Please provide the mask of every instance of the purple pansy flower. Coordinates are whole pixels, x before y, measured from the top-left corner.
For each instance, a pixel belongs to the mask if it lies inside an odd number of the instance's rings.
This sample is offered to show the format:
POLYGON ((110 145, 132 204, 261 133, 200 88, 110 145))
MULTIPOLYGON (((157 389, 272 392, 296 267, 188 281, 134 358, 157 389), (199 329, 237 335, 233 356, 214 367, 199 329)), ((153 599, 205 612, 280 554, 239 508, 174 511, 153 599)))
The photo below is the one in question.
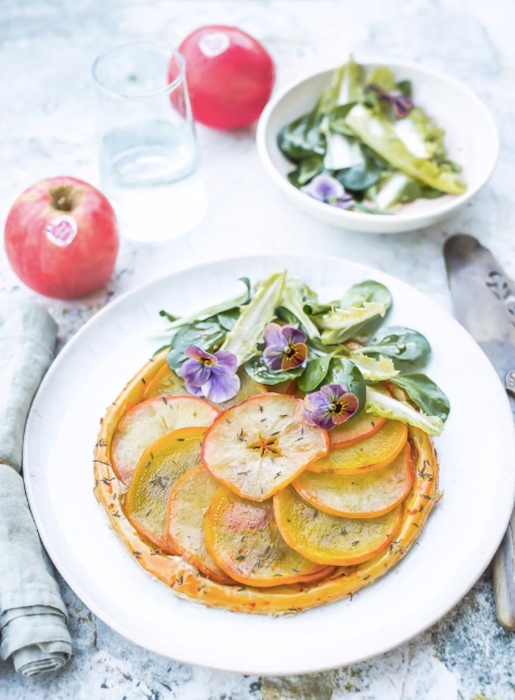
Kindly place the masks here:
POLYGON ((187 391, 195 396, 202 396, 217 403, 229 400, 237 394, 240 388, 240 379, 236 373, 237 369, 237 358, 233 353, 222 350, 217 351, 213 354, 207 352, 196 346, 190 346, 183 351, 187 357, 191 358, 182 365, 181 372, 187 391))
POLYGON ((398 117, 403 118, 408 115, 413 106, 413 102, 411 98, 399 92, 393 92, 389 93, 380 86, 375 84, 372 84, 367 87, 377 93, 380 100, 387 102, 392 105, 393 108, 398 117))
POLYGON ((342 208, 347 208, 354 204, 352 196, 345 192, 343 185, 335 178, 327 174, 323 173, 314 178, 309 184, 301 188, 302 191, 317 200, 342 208))
POLYGON ((265 348, 263 352, 263 358, 268 368, 272 370, 282 370, 286 371, 301 366, 307 358, 306 334, 294 326, 290 325, 281 326, 276 323, 269 323, 264 332, 265 348))
POLYGON ((336 384, 324 385, 319 391, 306 395, 304 402, 303 412, 305 417, 310 424, 315 425, 326 430, 330 430, 336 425, 342 424, 354 415, 358 409, 359 405, 357 397, 344 386, 336 384))

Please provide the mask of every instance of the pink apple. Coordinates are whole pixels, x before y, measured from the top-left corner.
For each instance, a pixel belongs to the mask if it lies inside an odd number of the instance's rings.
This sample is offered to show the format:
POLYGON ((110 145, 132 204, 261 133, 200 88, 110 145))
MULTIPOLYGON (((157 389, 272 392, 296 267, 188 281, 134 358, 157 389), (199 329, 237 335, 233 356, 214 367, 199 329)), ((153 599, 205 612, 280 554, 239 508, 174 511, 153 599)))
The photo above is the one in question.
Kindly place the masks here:
POLYGON ((237 129, 253 123, 258 119, 272 92, 275 74, 272 58, 259 42, 238 28, 226 26, 206 26, 193 31, 182 43, 179 49, 186 62, 186 75, 194 119, 202 124, 216 129, 225 130, 237 129))
POLYGON ((115 214, 109 202, 97 189, 85 182, 71 177, 55 177, 39 181, 24 191, 14 203, 9 213, 5 228, 5 247, 9 261, 15 273, 30 288, 45 296, 61 299, 75 299, 94 291, 105 283, 113 272, 119 244, 115 214))

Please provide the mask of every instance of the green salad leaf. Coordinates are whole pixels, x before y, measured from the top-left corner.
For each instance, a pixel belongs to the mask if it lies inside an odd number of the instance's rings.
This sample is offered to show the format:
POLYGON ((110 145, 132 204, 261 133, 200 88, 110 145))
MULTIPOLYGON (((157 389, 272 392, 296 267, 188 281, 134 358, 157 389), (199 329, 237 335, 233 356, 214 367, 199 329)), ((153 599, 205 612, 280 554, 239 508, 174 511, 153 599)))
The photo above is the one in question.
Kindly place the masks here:
POLYGON ((303 366, 288 371, 278 370, 272 370, 267 367, 262 355, 256 355, 246 362, 244 366, 247 373, 254 381, 267 385, 276 385, 286 381, 292 381, 300 376, 304 371, 303 366))
POLYGON ((217 315, 230 311, 237 311, 239 307, 245 304, 250 300, 251 292, 250 280, 246 277, 239 279, 245 286, 246 290, 236 297, 207 308, 184 317, 175 317, 165 311, 161 311, 160 315, 165 317, 172 321, 169 325, 164 328, 157 331, 155 335, 164 335, 183 326, 186 326, 199 321, 203 321, 217 315))
POLYGON ((305 310, 306 303, 317 303, 317 294, 312 290, 299 279, 292 277, 286 279, 281 300, 281 306, 287 309, 301 325, 308 337, 313 338, 320 338, 320 333, 316 325, 305 310))
POLYGON ((217 319, 214 318, 181 326, 172 338, 172 346, 167 356, 167 362, 170 368, 180 375, 182 364, 188 359, 184 354, 184 350, 188 347, 192 345, 198 346, 209 352, 215 351, 219 348, 226 336, 226 331, 221 325, 217 319))
POLYGON ((369 340, 365 347, 356 352, 376 357, 382 355, 391 358, 395 367, 402 370, 408 364, 420 363, 421 364, 426 362, 431 352, 431 346, 425 337, 417 331, 401 326, 391 326, 380 329, 376 332, 372 339, 369 340))
POLYGON ((300 161, 300 164, 298 168, 288 173, 287 177, 293 185, 299 188, 306 184, 323 170, 323 157, 315 155, 300 161))
POLYGON ((448 398, 436 384, 428 377, 424 374, 418 373, 414 373, 395 377, 391 379, 392 383, 404 389, 412 401, 427 414, 439 416, 444 421, 447 419, 450 411, 450 404, 448 398))
POLYGON ((368 280, 352 286, 346 293, 337 306, 331 305, 329 312, 313 316, 313 320, 322 331, 321 339, 324 344, 329 345, 341 343, 357 334, 372 323, 382 319, 390 307, 392 301, 390 293, 386 286, 372 280, 368 280))
POLYGON ((344 386, 358 398, 358 410, 353 417, 357 416, 364 408, 366 403, 366 395, 367 389, 363 375, 357 366, 345 357, 333 357, 330 362, 328 372, 323 381, 324 384, 338 384, 344 386))
POLYGON ((433 129, 427 128, 420 134, 420 123, 409 120, 410 127, 400 126, 408 120, 398 120, 394 123, 381 113, 377 113, 363 104, 357 104, 351 109, 346 118, 347 124, 364 143, 395 167, 409 177, 449 194, 462 194, 466 188, 458 173, 452 171, 449 165, 433 161, 433 156, 438 148, 436 135, 433 129), (423 148, 431 149, 421 152, 421 143, 423 148))
POLYGON ((430 416, 420 411, 418 411, 406 401, 400 401, 390 396, 383 390, 380 387, 366 386, 366 412, 377 416, 399 421, 412 426, 418 428, 431 435, 440 435, 443 429, 443 419, 439 416, 430 416))
POLYGON ((353 351, 349 359, 360 369, 363 376, 366 381, 384 381, 396 377, 399 373, 391 359, 380 354, 377 358, 363 354, 358 351, 353 351))
POLYGON ((325 377, 327 376, 332 358, 332 354, 324 354, 309 360, 303 373, 298 380, 298 385, 300 389, 306 393, 309 393, 316 390, 324 381, 325 377))
POLYGON ((239 317, 232 329, 227 335, 221 349, 231 352, 236 355, 240 366, 257 353, 257 345, 262 339, 266 325, 274 318, 276 308, 280 305, 286 278, 287 270, 272 274, 256 286, 256 291, 250 302, 241 308, 239 317))
POLYGON ((385 170, 385 165, 379 159, 375 157, 371 151, 364 146, 360 146, 363 157, 360 163, 335 173, 335 177, 339 180, 346 190, 358 191, 367 189, 374 185, 381 177, 385 170))
POLYGON ((277 139, 278 146, 282 153, 292 162, 299 163, 308 158, 316 156, 324 156, 326 151, 325 135, 320 128, 323 119, 323 115, 316 115, 316 109, 312 113, 304 115, 285 126, 280 130, 277 139))

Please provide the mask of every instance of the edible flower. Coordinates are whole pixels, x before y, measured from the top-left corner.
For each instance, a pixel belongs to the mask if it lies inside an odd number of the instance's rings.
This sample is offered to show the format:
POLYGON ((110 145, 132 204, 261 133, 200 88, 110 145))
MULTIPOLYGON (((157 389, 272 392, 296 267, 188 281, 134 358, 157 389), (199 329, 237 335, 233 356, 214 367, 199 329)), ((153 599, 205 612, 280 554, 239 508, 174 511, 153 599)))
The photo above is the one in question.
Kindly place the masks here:
POLYGON ((343 185, 335 178, 327 174, 323 173, 314 178, 309 184, 301 188, 302 191, 317 200, 334 205, 340 208, 347 208, 355 203, 352 196, 345 192, 343 185))
POLYGON ((379 99, 389 103, 393 108, 396 114, 399 118, 403 118, 408 115, 413 106, 413 102, 411 98, 399 92, 395 92, 389 93, 380 86, 376 84, 371 84, 367 87, 377 93, 379 99))
POLYGON ((359 403, 357 397, 352 393, 344 385, 332 384, 323 386, 319 391, 308 394, 304 399, 303 413, 306 419, 310 424, 315 425, 326 430, 330 430, 338 425, 343 423, 352 417, 358 409, 359 403))
POLYGON ((212 354, 203 350, 197 346, 190 346, 185 349, 184 354, 191 359, 184 362, 181 371, 187 391, 195 396, 203 396, 211 401, 219 403, 233 398, 239 391, 241 382, 239 377, 236 373, 238 365, 236 355, 228 351, 220 350, 212 354))
POLYGON ((290 325, 281 326, 276 323, 269 323, 264 332, 265 348, 263 352, 263 358, 268 368, 272 370, 282 370, 287 371, 301 366, 307 358, 306 334, 294 326, 290 325))

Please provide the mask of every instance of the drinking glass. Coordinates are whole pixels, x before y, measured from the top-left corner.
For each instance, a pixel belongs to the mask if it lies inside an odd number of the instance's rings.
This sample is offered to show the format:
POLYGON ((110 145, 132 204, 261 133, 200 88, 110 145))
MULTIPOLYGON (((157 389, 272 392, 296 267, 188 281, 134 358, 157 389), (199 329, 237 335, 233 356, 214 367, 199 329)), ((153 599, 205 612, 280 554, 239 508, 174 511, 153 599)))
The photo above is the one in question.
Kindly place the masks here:
POLYGON ((172 237, 192 228, 205 214, 206 204, 205 189, 194 175, 198 162, 198 151, 186 81, 184 60, 179 52, 165 45, 148 41, 134 41, 117 46, 102 53, 95 61, 92 69, 98 90, 98 129, 101 187, 113 206, 120 221, 122 233, 131 238, 151 241, 172 237))

